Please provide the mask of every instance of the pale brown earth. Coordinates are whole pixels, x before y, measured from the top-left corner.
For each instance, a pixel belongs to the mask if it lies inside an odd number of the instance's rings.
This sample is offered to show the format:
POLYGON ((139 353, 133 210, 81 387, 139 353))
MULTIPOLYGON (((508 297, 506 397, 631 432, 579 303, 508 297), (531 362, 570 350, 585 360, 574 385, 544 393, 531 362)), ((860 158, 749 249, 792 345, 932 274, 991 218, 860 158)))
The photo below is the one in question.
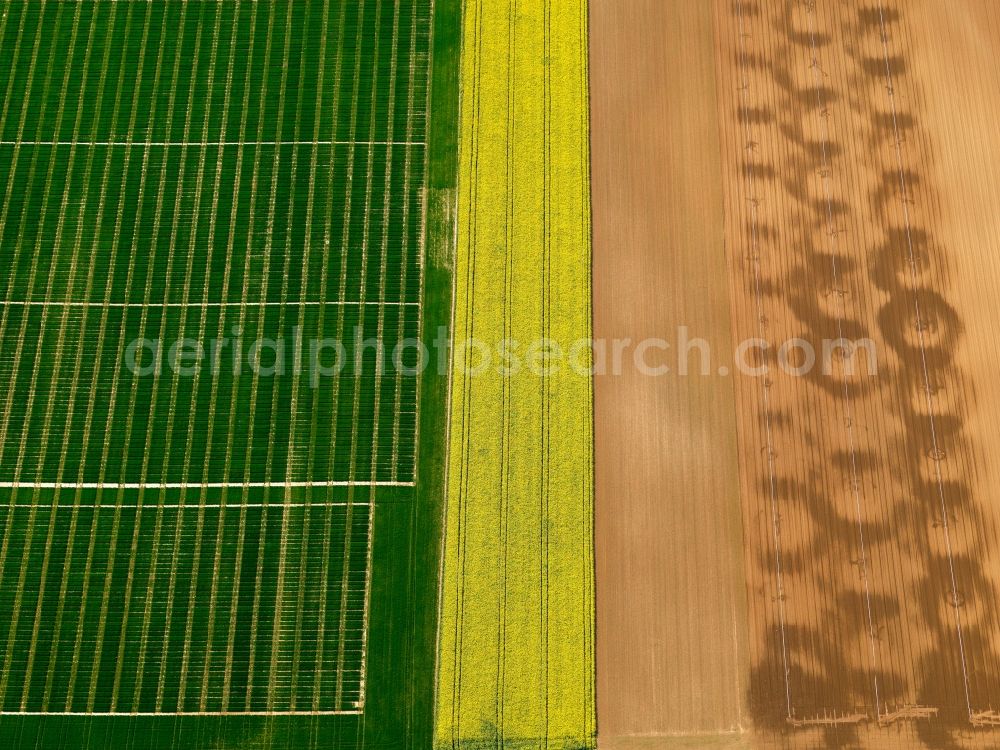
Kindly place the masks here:
POLYGON ((596 386, 598 731, 602 747, 1000 747, 1000 681, 1000 356, 997 345, 1000 308, 1000 2, 978 0, 591 0, 591 32, 595 330, 598 337, 675 337, 679 324, 712 344, 715 366, 728 363, 733 343, 756 337, 770 343, 765 376, 598 377, 596 386), (793 337, 809 341, 822 356, 823 340, 870 339, 876 356, 874 371, 860 349, 802 377, 782 371, 774 350, 793 337))
MULTIPOLYGON (((622 374, 595 377, 596 471, 598 723, 602 740, 653 732, 725 732, 740 728, 748 672, 733 378, 699 374, 698 354, 691 353, 689 376, 644 377, 633 365, 634 348, 627 350, 622 374)), ((732 351, 723 226, 723 191, 720 137, 716 105, 712 7, 700 2, 593 0, 591 4, 592 189, 593 193, 595 335, 599 340, 660 338, 676 344, 678 326, 686 326, 719 353, 732 351)), ((677 368, 677 352, 650 350, 647 361, 677 368)))

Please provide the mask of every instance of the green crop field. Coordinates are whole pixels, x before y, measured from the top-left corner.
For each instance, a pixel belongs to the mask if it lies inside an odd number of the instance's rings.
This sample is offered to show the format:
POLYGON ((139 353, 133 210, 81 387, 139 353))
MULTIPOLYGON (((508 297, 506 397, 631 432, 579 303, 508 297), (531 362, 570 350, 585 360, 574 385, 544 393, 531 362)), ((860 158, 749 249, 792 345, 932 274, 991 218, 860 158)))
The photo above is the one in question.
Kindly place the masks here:
POLYGON ((454 188, 458 1, 445 0, 3 0, 0 11, 0 747, 41 747, 371 747, 430 743, 447 374, 418 370, 418 347, 449 321, 451 280, 445 244, 454 188))

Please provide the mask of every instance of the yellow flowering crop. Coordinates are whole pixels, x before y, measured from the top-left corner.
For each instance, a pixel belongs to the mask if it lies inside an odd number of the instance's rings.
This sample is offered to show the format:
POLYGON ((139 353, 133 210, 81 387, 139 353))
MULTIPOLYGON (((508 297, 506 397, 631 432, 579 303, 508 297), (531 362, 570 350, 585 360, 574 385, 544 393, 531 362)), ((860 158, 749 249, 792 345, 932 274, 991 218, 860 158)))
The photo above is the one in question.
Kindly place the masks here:
MULTIPOLYGON (((563 363, 546 376, 527 366, 505 375, 496 364, 471 375, 463 365, 479 357, 474 353, 453 363, 447 498, 439 643, 436 742, 440 748, 499 741, 512 746, 589 747, 594 744, 592 378, 563 363)), ((467 0, 463 23, 461 130, 454 339, 458 353, 471 338, 499 351, 503 341, 548 342, 566 351, 591 333, 587 43, 586 0, 467 0)))

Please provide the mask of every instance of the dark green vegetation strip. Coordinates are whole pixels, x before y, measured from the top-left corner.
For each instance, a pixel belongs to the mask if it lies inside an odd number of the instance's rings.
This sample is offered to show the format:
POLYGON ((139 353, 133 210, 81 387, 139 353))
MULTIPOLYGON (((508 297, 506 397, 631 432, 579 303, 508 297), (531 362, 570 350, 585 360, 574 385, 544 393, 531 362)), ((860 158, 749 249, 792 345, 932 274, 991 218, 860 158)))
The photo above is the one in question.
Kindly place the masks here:
POLYGON ((357 360, 358 341, 379 337, 388 352, 404 338, 431 340, 450 315, 449 221, 454 175, 458 0, 371 0, 38 2, 4 3, 0 19, 0 338, 0 745, 6 747, 335 747, 429 745, 446 375, 378 372, 372 346, 357 360), (202 345, 207 353, 198 371, 176 372, 169 348, 185 338, 202 345), (322 349, 324 373, 310 371, 310 343, 340 340, 343 352, 322 349), (256 374, 247 346, 264 343, 256 374), (434 106, 427 109, 433 57, 434 106))

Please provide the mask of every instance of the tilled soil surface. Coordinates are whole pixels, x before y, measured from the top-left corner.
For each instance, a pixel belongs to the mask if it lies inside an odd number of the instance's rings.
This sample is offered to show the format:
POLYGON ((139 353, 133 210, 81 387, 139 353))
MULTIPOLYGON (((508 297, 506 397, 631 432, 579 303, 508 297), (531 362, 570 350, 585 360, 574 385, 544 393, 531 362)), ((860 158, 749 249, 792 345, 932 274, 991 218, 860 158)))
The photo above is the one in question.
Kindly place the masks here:
POLYGON ((598 664, 599 733, 609 746, 620 737, 692 735, 756 747, 996 747, 1000 740, 1000 660, 997 460, 1000 444, 995 301, 998 295, 998 151, 1000 7, 989 0, 718 0, 712 3, 593 0, 592 74, 595 248, 595 330, 614 336, 649 337, 644 321, 683 325, 715 346, 746 347, 742 371, 728 377, 607 378, 597 384, 598 664), (730 545, 733 512, 741 519, 742 559, 734 562, 730 545), (627 120, 626 101, 643 115, 638 129, 627 120))

